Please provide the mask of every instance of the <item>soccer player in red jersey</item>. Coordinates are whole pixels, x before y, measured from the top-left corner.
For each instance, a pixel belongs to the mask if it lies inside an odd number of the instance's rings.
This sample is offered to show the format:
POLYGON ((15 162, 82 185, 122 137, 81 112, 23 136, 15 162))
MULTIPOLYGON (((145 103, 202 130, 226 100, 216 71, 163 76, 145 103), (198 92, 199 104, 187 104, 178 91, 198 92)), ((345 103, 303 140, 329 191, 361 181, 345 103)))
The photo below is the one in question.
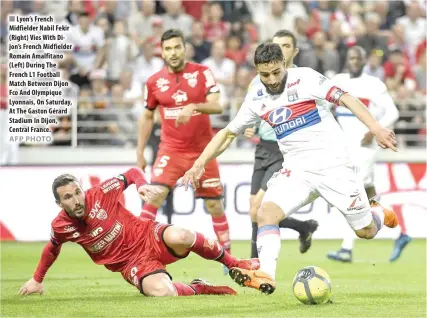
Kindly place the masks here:
MULTIPOLYGON (((162 120, 161 141, 155 162, 153 166, 151 184, 160 185, 164 191, 146 202, 142 208, 141 217, 155 219, 157 210, 161 206, 169 191, 173 189, 177 182, 192 165, 213 137, 209 114, 222 114, 222 108, 219 102, 220 94, 214 78, 209 68, 200 64, 185 61, 184 57, 185 51, 184 35, 180 30, 172 29, 166 31, 161 37, 162 49, 162 56, 166 64, 164 68, 150 77, 147 81, 145 89, 145 109, 139 123, 139 133, 137 155, 137 164, 140 168, 145 169, 146 163, 143 153, 152 129, 154 121, 154 110, 159 107, 162 120)), ((201 187, 196 190, 196 198, 204 198, 206 207, 212 217, 213 227, 220 244, 230 253, 229 227, 222 202, 222 189, 217 162, 213 159, 206 167, 206 171, 201 180, 201 187)))
POLYGON ((173 226, 158 223, 152 220, 136 217, 123 206, 120 201, 121 194, 129 185, 134 184, 143 199, 146 200, 162 191, 158 186, 147 185, 141 169, 132 168, 126 172, 108 180, 84 192, 76 178, 66 174, 58 177, 53 181, 52 189, 56 202, 62 209, 52 223, 51 239, 44 248, 39 264, 32 278, 20 288, 20 295, 44 292, 42 282, 45 275, 60 253, 62 244, 66 242, 74 242, 81 245, 94 262, 114 272, 120 272, 125 280, 138 288, 141 293, 148 296, 187 296, 199 294, 237 294, 234 290, 227 286, 213 286, 199 279, 194 280, 189 284, 173 282, 165 266, 187 256, 191 251, 206 259, 218 261, 230 268, 234 266, 252 268, 259 268, 259 259, 239 260, 228 254, 218 242, 204 237, 202 234, 173 226))

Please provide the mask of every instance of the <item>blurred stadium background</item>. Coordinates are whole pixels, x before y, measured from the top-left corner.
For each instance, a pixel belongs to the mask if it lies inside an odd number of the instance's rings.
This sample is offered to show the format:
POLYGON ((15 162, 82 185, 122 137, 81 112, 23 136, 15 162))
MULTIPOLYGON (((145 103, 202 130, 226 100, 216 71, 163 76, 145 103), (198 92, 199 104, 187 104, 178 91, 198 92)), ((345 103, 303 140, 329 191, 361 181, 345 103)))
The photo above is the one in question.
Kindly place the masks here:
MULTIPOLYGON (((29 217, 44 229, 44 233, 16 228, 16 215, 9 212, 12 206, 28 215, 30 200, 19 200, 20 193, 11 194, 5 203, 8 208, 1 211, 1 223, 14 239, 48 239, 50 218, 58 212, 49 194, 50 183, 56 173, 61 173, 65 170, 76 173, 87 187, 134 164, 136 160, 137 120, 143 110, 142 99, 145 82, 150 75, 162 68, 163 62, 160 56, 160 36, 166 30, 173 27, 181 28, 186 35, 187 59, 209 65, 222 89, 223 114, 211 116, 215 130, 223 128, 238 111, 249 83, 255 74, 253 59, 254 50, 259 43, 268 39, 279 29, 288 29, 296 34, 300 51, 295 62, 298 66, 309 66, 329 77, 346 70, 345 59, 348 48, 356 44, 365 48, 369 56, 365 71, 384 80, 400 111, 400 117, 394 128, 398 137, 400 153, 380 152, 377 167, 377 187, 385 200, 407 216, 404 225, 415 236, 425 236, 413 211, 425 213, 425 205, 420 203, 425 190, 426 104, 426 5, 424 1, 170 1, 36 1, 1 1, 1 48, 2 61, 1 86, 1 113, 7 114, 8 103, 7 74, 7 15, 11 13, 53 15, 57 21, 71 25, 73 50, 59 64, 63 76, 71 82, 65 93, 77 103, 68 116, 60 118, 60 123, 53 131, 52 145, 12 144, 7 141, 7 119, 3 116, 0 144, 1 185, 9 194, 12 184, 17 186, 25 180, 36 180, 39 185, 33 195, 46 209, 43 218, 29 217), (81 27, 88 27, 88 33, 82 34, 81 27)), ((249 140, 242 136, 220 158, 232 239, 249 239, 250 224, 247 216, 250 178, 257 136, 249 140), (249 227, 240 227, 241 222, 246 222, 249 227)), ((207 217, 200 202, 194 202, 191 194, 176 188, 175 197, 170 199, 165 212, 175 210, 174 223, 182 222, 191 227, 207 217)), ((324 238, 340 237, 341 231, 329 230, 344 219, 332 212, 322 199, 300 211, 300 218, 319 217, 329 221, 315 235, 324 238)), ((158 147, 160 123, 158 121, 149 142, 145 155, 150 163, 158 147)), ((129 193, 127 203, 138 214, 141 202, 129 193)), ((211 232, 210 221, 206 219, 206 231, 211 232)), ((386 238, 397 234, 385 233, 386 238)), ((285 236, 294 237, 289 230, 285 236)))
MULTIPOLYGON (((51 220, 59 213, 50 190, 52 180, 60 173, 71 172, 78 176, 86 188, 134 165, 136 161, 137 120, 143 110, 142 99, 145 80, 164 65, 160 55, 160 35, 169 28, 181 28, 187 37, 187 59, 209 65, 221 87, 224 114, 211 117, 215 131, 224 127, 236 113, 254 75, 253 54, 257 45, 279 29, 288 29, 296 34, 300 51, 295 61, 297 65, 311 67, 329 77, 346 70, 345 61, 346 52, 353 44, 361 45, 369 53, 365 72, 384 80, 400 112, 400 117, 394 128, 399 141, 399 153, 379 152, 376 174, 377 189, 385 203, 394 207, 400 216, 403 231, 415 238, 426 238, 427 211, 426 202, 426 1, 164 1, 104 1, 100 0, 46 1, 13 1, 1 0, 1 89, 0 110, 3 120, 0 124, 0 192, 2 196, 0 215, 0 238, 2 242, 2 316, 20 315, 52 316, 61 305, 63 315, 92 316, 135 316, 141 314, 138 306, 140 299, 127 299, 130 306, 123 306, 123 296, 132 297, 137 294, 119 278, 99 267, 94 267, 80 250, 70 246, 47 277, 47 282, 55 291, 48 304, 37 300, 23 304, 15 295, 20 285, 29 278, 39 258, 42 244, 21 242, 49 240, 51 220), (69 116, 63 117, 53 133, 54 142, 50 145, 10 144, 7 139, 8 86, 7 81, 7 17, 9 13, 54 15, 58 21, 72 26, 72 32, 79 35, 84 24, 90 24, 89 32, 75 38, 74 49, 60 64, 60 69, 71 84, 66 94, 77 101, 69 116), (89 301, 76 310, 76 292, 89 301), (63 271, 70 263, 76 268, 63 271)), ((339 247, 339 242, 321 242, 316 239, 340 239, 349 228, 343 217, 320 198, 294 215, 302 219, 314 218, 320 222, 312 250, 301 258, 294 241, 282 250, 282 263, 278 276, 288 296, 293 272, 304 266, 316 264, 326 269, 333 279, 333 288, 341 301, 331 309, 302 309, 288 298, 285 302, 288 315, 352 316, 425 316, 425 276, 425 241, 418 240, 408 247, 406 258, 392 268, 386 263, 393 242, 358 242, 355 268, 350 270, 326 260, 325 251, 339 247)), ((222 180, 225 186, 225 202, 232 240, 250 240, 251 227, 248 215, 250 183, 255 146, 259 140, 241 137, 220 158, 222 180)), ((177 188, 157 220, 197 229, 213 236, 210 219, 201 202, 195 202, 192 193, 177 188), (164 215, 173 210, 172 219, 164 215)), ((187 311, 180 301, 158 309, 159 301, 144 302, 147 315, 181 316, 196 315, 219 316, 217 299, 204 298, 203 306, 189 299, 186 304, 204 311, 187 311)), ((207 276, 217 282, 230 283, 215 265, 193 259, 172 266, 175 278, 188 280, 187 273, 207 276)), ((224 302, 226 316, 259 314, 254 310, 255 294, 250 292, 237 303, 224 302)), ((266 315, 283 315, 282 292, 257 304, 266 315)), ((158 147, 161 122, 157 122, 146 151, 149 163, 158 147)), ((126 206, 138 215, 142 204, 132 189, 125 193, 126 206)), ((248 257, 249 242, 236 242, 234 250, 236 255, 248 257)), ((397 238, 399 229, 380 231, 380 238, 397 238)), ((297 234, 287 230, 282 233, 283 238, 296 239, 297 234)))

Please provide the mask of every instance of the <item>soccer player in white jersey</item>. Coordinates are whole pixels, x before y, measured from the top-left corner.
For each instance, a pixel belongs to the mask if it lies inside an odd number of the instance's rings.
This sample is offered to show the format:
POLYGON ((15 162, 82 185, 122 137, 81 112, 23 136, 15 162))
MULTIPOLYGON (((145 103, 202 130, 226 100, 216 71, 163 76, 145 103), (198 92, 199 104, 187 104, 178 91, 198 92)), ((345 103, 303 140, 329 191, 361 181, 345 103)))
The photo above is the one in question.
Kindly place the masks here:
POLYGON ((310 68, 295 68, 285 69, 283 62, 283 54, 279 45, 272 43, 259 45, 255 52, 254 61, 262 83, 248 93, 236 117, 212 139, 191 169, 187 171, 182 180, 186 188, 191 184, 195 188, 200 186, 200 180, 206 164, 225 150, 236 136, 262 119, 267 122, 274 128, 284 159, 283 168, 271 178, 257 216, 258 230, 257 244, 261 266, 259 270, 248 270, 237 268, 231 268, 229 273, 233 280, 240 285, 257 289, 267 294, 274 292, 276 285, 275 278, 277 262, 281 245, 279 223, 283 219, 320 196, 340 210, 359 238, 372 239, 383 226, 396 227, 398 223, 394 212, 383 208, 375 202, 371 207, 363 186, 363 182, 358 178, 346 146, 346 138, 328 108, 316 105, 316 100, 326 100, 337 105, 346 106, 368 127, 381 147, 397 151, 395 135, 391 130, 382 127, 369 112, 360 100, 347 93, 335 86, 324 76, 310 68), (258 95, 258 89, 262 89, 262 94, 258 95))
MULTIPOLYGON (((364 67, 366 63, 366 52, 361 46, 355 46, 348 51, 347 58, 347 65, 349 73, 337 74, 331 81, 346 91, 359 98, 365 105, 370 112, 378 121, 382 127, 392 128, 393 124, 398 120, 399 114, 398 110, 387 90, 386 85, 378 78, 362 73, 364 67)), ((336 113, 337 120, 345 134, 350 148, 351 157, 363 181, 368 198, 374 198, 376 194, 374 183, 374 174, 375 156, 379 149, 373 140, 373 134, 355 117, 353 113, 343 106, 337 106, 336 113)), ((346 236, 345 236, 340 250, 327 253, 329 259, 345 262, 351 262, 355 236, 350 230, 346 236)), ((410 242, 411 238, 407 234, 402 234, 396 242, 395 246, 395 250, 390 260, 392 261, 398 258, 403 248, 410 242)))
MULTIPOLYGON (((267 122, 260 122, 258 129, 258 134, 260 138, 260 142, 256 147, 254 168, 251 180, 250 205, 249 210, 252 226, 251 249, 251 258, 258 258, 258 253, 256 244, 258 227, 257 224, 257 212, 263 199, 267 186, 269 180, 273 174, 281 169, 283 161, 283 156, 279 148, 274 130, 267 122)), ((305 253, 310 248, 312 241, 312 234, 317 230, 318 224, 315 220, 302 221, 291 217, 287 217, 279 223, 279 228, 288 228, 298 232, 300 244, 299 248, 301 253, 305 253)), ((293 60, 299 51, 296 38, 294 34, 287 30, 279 30, 274 35, 272 41, 280 46, 284 57, 284 62, 285 68, 289 68, 296 67, 293 60)), ((251 82, 247 91, 249 91, 262 82, 258 74, 251 82)), ((251 127, 245 130, 245 136, 251 139, 255 132, 255 128, 251 127)))

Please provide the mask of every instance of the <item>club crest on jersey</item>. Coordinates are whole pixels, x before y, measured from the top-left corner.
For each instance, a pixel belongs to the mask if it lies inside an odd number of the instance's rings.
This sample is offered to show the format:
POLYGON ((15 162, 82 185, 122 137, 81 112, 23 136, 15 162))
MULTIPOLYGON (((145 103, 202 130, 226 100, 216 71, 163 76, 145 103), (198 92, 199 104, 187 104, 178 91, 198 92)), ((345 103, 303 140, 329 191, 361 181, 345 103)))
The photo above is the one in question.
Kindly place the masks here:
POLYGON ((193 73, 185 73, 183 74, 183 78, 187 80, 188 85, 193 88, 196 86, 198 82, 197 77, 199 72, 197 71, 193 73))
POLYGON ((107 219, 108 216, 106 211, 100 207, 100 202, 101 201, 97 200, 94 206, 91 210, 89 214, 89 218, 92 219, 96 218, 95 217, 100 220, 104 220, 107 219))
POLYGON ((278 108, 269 113, 268 117, 268 121, 274 126, 281 124, 287 121, 292 115, 292 110, 289 108, 284 106, 279 108, 278 108))
POLYGON ((186 101, 188 100, 187 93, 180 90, 179 90, 173 94, 172 97, 175 101, 177 105, 181 104, 186 101))
POLYGON ((293 102, 297 101, 298 99, 298 95, 297 90, 291 90, 287 92, 288 97, 288 101, 292 103, 293 102))
POLYGON ((156 85, 158 89, 159 88, 161 92, 165 92, 169 89, 169 85, 168 84, 170 83, 169 80, 168 80, 164 78, 160 78, 156 81, 156 85))

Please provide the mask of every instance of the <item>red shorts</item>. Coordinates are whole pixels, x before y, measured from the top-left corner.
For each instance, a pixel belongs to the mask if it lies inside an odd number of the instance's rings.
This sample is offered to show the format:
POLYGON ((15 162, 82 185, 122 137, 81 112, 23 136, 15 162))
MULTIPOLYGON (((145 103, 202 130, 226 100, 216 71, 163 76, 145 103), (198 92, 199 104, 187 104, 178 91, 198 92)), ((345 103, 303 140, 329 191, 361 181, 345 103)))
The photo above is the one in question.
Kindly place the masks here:
MULTIPOLYGON (((158 152, 152 171, 151 183, 167 186, 169 189, 173 189, 179 179, 191 168, 195 161, 200 155, 200 153, 184 153, 169 151, 161 148, 158 152)), ((211 160, 205 168, 205 172, 200 181, 200 187, 196 191, 196 198, 221 198, 223 189, 220 180, 218 165, 216 160, 211 160)))
POLYGON ((124 279, 136 287, 143 295, 142 282, 145 277, 158 273, 165 273, 172 279, 171 275, 166 270, 166 265, 173 263, 178 260, 184 258, 189 254, 182 256, 175 255, 172 249, 169 248, 165 243, 163 239, 163 233, 167 227, 172 225, 158 223, 151 220, 141 220, 141 222, 148 222, 144 226, 146 229, 145 236, 147 241, 144 243, 145 249, 128 262, 127 266, 121 273, 124 279))

